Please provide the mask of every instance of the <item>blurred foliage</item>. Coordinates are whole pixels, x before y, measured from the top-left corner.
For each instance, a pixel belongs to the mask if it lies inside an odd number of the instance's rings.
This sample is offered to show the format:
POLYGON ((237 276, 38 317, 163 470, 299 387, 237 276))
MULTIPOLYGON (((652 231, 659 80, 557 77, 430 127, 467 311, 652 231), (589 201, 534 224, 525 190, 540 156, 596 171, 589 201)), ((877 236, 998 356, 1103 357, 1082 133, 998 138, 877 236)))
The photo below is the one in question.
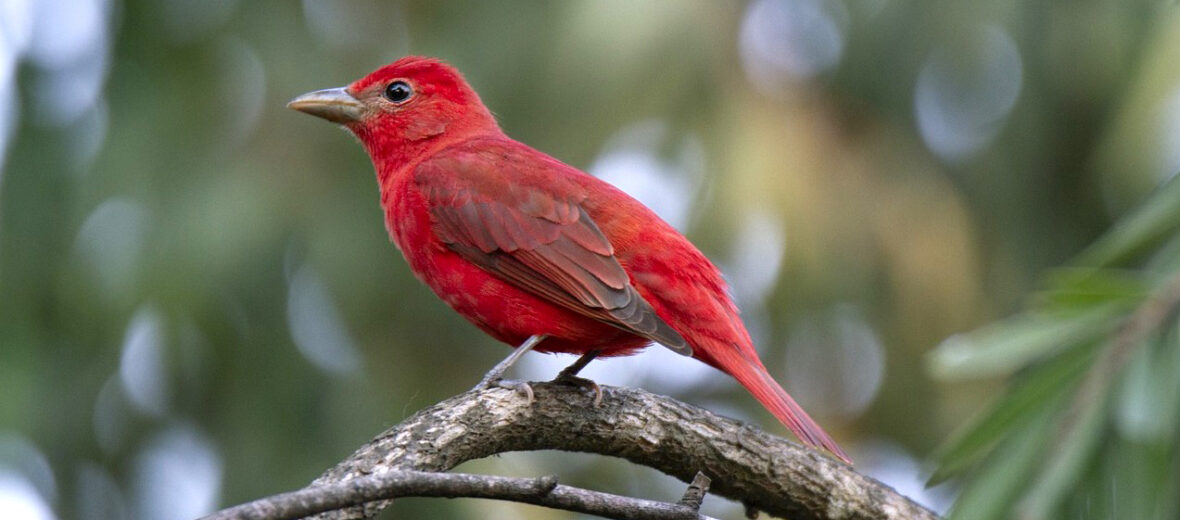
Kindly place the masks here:
MULTIPOLYGON (((938 508, 959 492, 956 515, 997 518, 1176 518, 1178 350, 1175 314, 1139 319, 1172 301, 1180 188, 1169 179, 1180 167, 1180 18, 1172 0, 975 2, 844 0, 483 2, 351 0, 11 0, 0 3, 0 480, 0 500, 20 499, 62 518, 187 518, 215 507, 301 486, 372 435, 416 409, 468 388, 507 351, 456 316, 411 276, 385 234, 368 159, 347 134, 284 108, 291 96, 344 84, 406 53, 440 56, 464 72, 511 136, 628 188, 676 224, 726 271, 766 364, 869 473, 938 508), (935 457, 949 485, 925 491, 918 462, 950 436, 935 457)), ((590 365, 601 373, 785 433, 738 386, 714 371, 652 351, 590 365)), ((475 461, 464 470, 523 475, 557 473, 565 483, 652 498, 678 498, 683 486, 646 470, 595 457, 536 452, 475 461)), ((476 501, 407 500, 396 503, 389 517, 474 518, 567 518, 538 508, 476 501)), ((738 518, 741 506, 709 499, 706 513, 738 518)), ((526 357, 523 377, 551 376, 534 358, 526 357)))
POLYGON ((930 480, 935 483, 962 472, 969 475, 950 518, 1109 518, 1170 519, 1180 513, 1175 487, 1180 481, 1180 455, 1177 451, 1180 423, 1180 235, 1180 181, 1174 179, 1079 256, 1073 268, 1052 271, 1026 312, 964 335, 953 337, 930 354, 932 371, 946 381, 1015 374, 1011 390, 935 452, 939 467, 930 480))

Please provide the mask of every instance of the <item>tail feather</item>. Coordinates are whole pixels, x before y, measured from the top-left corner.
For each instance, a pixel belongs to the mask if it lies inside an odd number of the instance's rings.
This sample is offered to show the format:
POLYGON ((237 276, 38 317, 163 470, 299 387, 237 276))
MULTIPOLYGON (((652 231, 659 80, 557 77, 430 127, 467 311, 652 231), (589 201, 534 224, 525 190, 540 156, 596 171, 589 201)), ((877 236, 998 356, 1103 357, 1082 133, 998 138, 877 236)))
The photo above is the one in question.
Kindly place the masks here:
POLYGON ((789 429, 799 440, 815 448, 827 450, 845 462, 852 463, 849 457, 834 441, 787 393, 769 374, 763 365, 758 361, 738 358, 729 363, 720 360, 724 370, 736 379, 765 407, 789 429))

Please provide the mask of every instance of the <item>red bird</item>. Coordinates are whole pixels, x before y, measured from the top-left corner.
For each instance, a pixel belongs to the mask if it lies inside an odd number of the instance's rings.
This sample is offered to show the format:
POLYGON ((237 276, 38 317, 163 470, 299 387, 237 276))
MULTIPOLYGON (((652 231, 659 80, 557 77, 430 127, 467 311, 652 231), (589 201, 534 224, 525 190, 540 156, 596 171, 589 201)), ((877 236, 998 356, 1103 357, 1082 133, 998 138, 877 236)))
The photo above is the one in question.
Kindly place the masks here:
POLYGON ((361 141, 375 166, 387 228, 415 275, 461 315, 498 340, 520 347, 500 368, 528 350, 582 354, 582 359, 562 374, 572 375, 594 357, 630 355, 654 342, 697 359, 734 377, 803 442, 849 460, 840 448, 770 376, 756 352, 718 269, 687 239, 641 203, 611 185, 506 136, 479 97, 455 69, 436 59, 410 56, 383 67, 346 87, 311 92, 291 100, 289 107, 345 126, 361 141))

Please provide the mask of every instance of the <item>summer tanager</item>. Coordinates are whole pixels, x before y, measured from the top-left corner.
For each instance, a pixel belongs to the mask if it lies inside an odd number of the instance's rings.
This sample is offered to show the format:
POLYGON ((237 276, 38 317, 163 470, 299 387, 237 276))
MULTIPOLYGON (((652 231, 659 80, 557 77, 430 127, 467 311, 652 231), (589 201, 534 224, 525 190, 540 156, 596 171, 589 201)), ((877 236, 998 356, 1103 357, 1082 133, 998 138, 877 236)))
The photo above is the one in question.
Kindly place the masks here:
POLYGON ((374 163, 387 228, 415 275, 461 315, 501 342, 545 352, 584 354, 583 359, 632 354, 654 342, 697 359, 734 377, 803 442, 849 460, 842 450, 769 375, 756 352, 718 269, 688 240, 641 203, 611 185, 506 136, 479 97, 455 69, 436 59, 410 56, 396 61, 345 87, 308 93, 291 100, 289 107, 343 125, 360 140, 374 163))

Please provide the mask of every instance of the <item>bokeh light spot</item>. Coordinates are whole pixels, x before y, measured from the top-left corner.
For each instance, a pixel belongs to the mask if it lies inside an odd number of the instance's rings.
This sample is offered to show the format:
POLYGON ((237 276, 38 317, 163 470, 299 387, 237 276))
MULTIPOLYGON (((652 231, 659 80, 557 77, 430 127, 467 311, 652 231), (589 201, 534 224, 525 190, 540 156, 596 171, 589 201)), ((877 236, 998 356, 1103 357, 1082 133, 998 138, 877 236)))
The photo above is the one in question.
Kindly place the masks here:
POLYGON ((164 333, 162 319, 158 311, 148 305, 139 309, 131 320, 124 337, 119 373, 123 387, 130 401, 140 412, 154 416, 162 416, 167 410, 170 398, 164 351, 164 333))
POLYGON ((108 379, 100 389, 95 400, 92 421, 92 425, 96 442, 100 449, 107 455, 115 455, 122 446, 129 429, 128 421, 130 413, 125 392, 121 383, 123 378, 115 376, 108 379))
POLYGON ((1161 157, 1159 162, 1160 166, 1158 173, 1161 180, 1165 181, 1180 173, 1180 88, 1177 88, 1168 98, 1161 113, 1160 127, 1158 137, 1161 157))
POLYGON ((85 60, 92 59, 96 50, 105 51, 104 41, 107 35, 107 18, 110 6, 107 0, 39 0, 33 3, 35 10, 32 41, 29 50, 29 56, 39 66, 48 69, 57 69, 74 66, 85 60))
POLYGON ((221 122, 224 130, 219 132, 218 139, 221 149, 228 151, 249 143, 249 139, 257 127, 266 102, 266 70, 261 59, 253 48, 243 40, 235 38, 227 38, 219 42, 218 51, 221 81, 217 85, 221 106, 218 112, 224 118, 221 122))
POLYGON ((134 466, 134 499, 137 518, 159 520, 186 520, 198 517, 213 510, 218 503, 222 480, 223 463, 215 445, 207 437, 190 425, 176 424, 160 432, 150 439, 136 458, 134 466))
POLYGON ((321 41, 332 47, 342 50, 371 50, 375 42, 380 42, 381 47, 401 55, 409 46, 408 32, 399 2, 343 0, 303 0, 302 4, 306 22, 311 33, 321 41))
MULTIPOLYGON (((5 0, 0 2, 0 61, 7 55, 14 58, 25 52, 32 39, 34 20, 33 2, 26 0, 5 0)), ((7 81, 10 77, 3 75, 10 72, 0 67, 0 82, 7 81)))
POLYGON ((731 259, 725 271, 737 298, 744 306, 760 306, 774 288, 778 280, 785 254, 786 231, 782 223, 769 214, 753 211, 743 214, 743 223, 737 231, 731 251, 731 259))
POLYGON ((26 51, 32 39, 34 20, 34 7, 31 2, 23 0, 0 0, 0 186, 2 186, 4 159, 11 133, 15 127, 18 114, 16 79, 17 67, 21 57, 26 51))
POLYGON ((353 340, 345 327, 341 316, 318 274, 311 267, 303 266, 296 271, 289 281, 289 291, 287 305, 287 317, 293 340, 299 352, 316 367, 326 372, 337 375, 346 375, 357 371, 361 363, 360 355, 353 340))
POLYGON ((83 221, 74 247, 84 265, 95 278, 98 286, 106 295, 121 298, 132 292, 138 280, 150 219, 148 212, 140 203, 127 198, 118 197, 104 201, 83 221))
POLYGON ((108 23, 110 6, 106 0, 43 0, 36 4, 33 38, 29 50, 29 58, 42 69, 35 79, 35 88, 31 90, 38 121, 54 126, 64 126, 73 122, 86 113, 99 101, 109 67, 108 41, 109 37, 108 23))
POLYGON ((995 26, 981 27, 970 39, 961 55, 946 48, 936 49, 926 60, 919 74, 914 95, 914 110, 920 133, 928 148, 945 161, 956 162, 964 159, 987 145, 996 136, 1015 104, 1022 86, 1022 61, 1016 44, 1006 32, 995 26))
POLYGON ((862 412, 876 397, 884 377, 885 350, 877 334, 858 310, 849 305, 841 305, 829 312, 811 319, 802 320, 793 328, 787 344, 786 369, 787 389, 805 408, 853 417, 862 412))
MULTIPOLYGON (((9 468, 32 486, 37 495, 46 499, 51 503, 57 499, 57 482, 48 459, 41 449, 27 438, 20 435, 0 431, 0 471, 9 468)), ((0 517, 7 518, 4 514, 7 510, 0 505, 0 517)))
POLYGON ((661 157, 657 152, 670 136, 666 122, 655 120, 647 120, 626 127, 608 139, 603 151, 588 169, 589 173, 617 187, 643 203, 674 227, 683 231, 688 223, 696 193, 704 174, 704 152, 699 142, 692 138, 685 138, 679 142, 676 154, 671 158, 661 157))
POLYGON ((77 477, 77 507, 79 520, 101 520, 125 518, 130 517, 123 493, 114 477, 103 467, 91 462, 85 462, 79 466, 77 477))
POLYGON ((48 502, 39 494, 34 486, 20 474, 0 466, 0 508, 5 518, 24 520, 51 520, 56 518, 48 502))
POLYGON ((747 75, 755 85, 764 90, 774 92, 790 81, 811 78, 832 68, 839 63, 845 44, 845 30, 848 14, 842 2, 835 0, 756 0, 747 9, 741 26, 740 39, 741 56, 747 75))
POLYGON ((78 173, 84 174, 89 172, 91 166, 101 150, 106 138, 109 127, 109 116, 107 103, 101 99, 80 117, 77 122, 66 130, 70 136, 67 142, 71 164, 78 173))

